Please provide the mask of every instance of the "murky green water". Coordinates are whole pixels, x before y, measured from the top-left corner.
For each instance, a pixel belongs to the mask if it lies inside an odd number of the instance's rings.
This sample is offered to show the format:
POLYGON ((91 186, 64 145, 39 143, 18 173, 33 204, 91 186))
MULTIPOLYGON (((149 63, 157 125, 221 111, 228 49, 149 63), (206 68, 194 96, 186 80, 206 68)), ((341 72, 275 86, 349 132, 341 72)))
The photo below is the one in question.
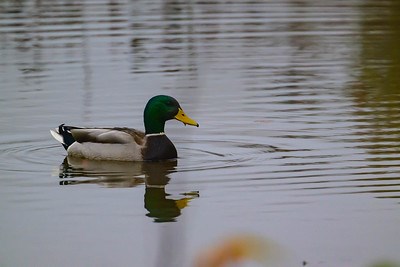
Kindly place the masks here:
POLYGON ((289 260, 284 266, 327 266, 367 266, 383 259, 400 262, 400 41, 400 4, 396 1, 297 1, 49 1, 0 1, 0 266, 192 266, 193 259, 200 250, 222 237, 245 232, 261 236, 278 243, 289 260), (156 94, 168 94, 178 99, 188 115, 200 122, 200 128, 186 127, 175 121, 168 122, 166 132, 178 148, 178 162, 133 164, 84 162, 65 158, 66 153, 49 134, 49 129, 64 123, 83 126, 127 126, 143 129, 142 112, 147 99, 156 94))

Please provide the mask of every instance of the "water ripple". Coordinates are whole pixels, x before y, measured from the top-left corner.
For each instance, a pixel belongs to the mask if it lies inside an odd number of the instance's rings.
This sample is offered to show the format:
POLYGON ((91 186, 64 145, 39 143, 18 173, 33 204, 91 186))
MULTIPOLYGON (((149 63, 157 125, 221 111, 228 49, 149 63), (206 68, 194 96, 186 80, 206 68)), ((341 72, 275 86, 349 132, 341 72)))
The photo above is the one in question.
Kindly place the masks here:
POLYGON ((24 141, 19 141, 4 143, 0 144, 1 149, 0 150, 1 157, 0 170, 4 171, 19 172, 41 172, 47 167, 51 166, 49 161, 51 158, 51 150, 57 146, 55 145, 49 145, 48 141, 40 140, 26 140, 24 141))

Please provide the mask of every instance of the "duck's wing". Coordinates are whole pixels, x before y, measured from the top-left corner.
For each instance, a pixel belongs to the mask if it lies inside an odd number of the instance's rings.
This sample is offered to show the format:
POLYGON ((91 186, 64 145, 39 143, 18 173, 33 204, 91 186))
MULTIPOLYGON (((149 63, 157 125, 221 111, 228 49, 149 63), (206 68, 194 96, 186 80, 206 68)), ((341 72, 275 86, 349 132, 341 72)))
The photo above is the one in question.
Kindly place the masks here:
POLYGON ((76 142, 83 143, 89 142, 89 143, 112 144, 124 144, 135 143, 139 145, 143 145, 145 134, 138 130, 130 128, 70 128, 71 133, 76 142))
POLYGON ((67 151, 69 156, 97 160, 107 160, 130 161, 139 161, 143 160, 143 150, 146 146, 146 137, 144 133, 138 130, 130 128, 81 128, 62 124, 57 128, 50 131, 55 139, 62 143, 62 144, 67 151))

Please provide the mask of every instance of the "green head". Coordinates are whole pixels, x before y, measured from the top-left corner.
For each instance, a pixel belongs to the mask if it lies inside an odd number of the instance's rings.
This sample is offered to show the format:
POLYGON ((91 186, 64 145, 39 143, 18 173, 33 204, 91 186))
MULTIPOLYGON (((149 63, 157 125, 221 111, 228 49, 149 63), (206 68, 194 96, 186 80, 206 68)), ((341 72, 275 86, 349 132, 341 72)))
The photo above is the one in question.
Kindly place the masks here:
POLYGON ((144 118, 145 130, 146 134, 151 134, 164 132, 165 122, 171 119, 176 119, 186 124, 195 126, 199 126, 197 122, 189 118, 183 111, 176 99, 172 97, 164 95, 159 95, 151 98, 148 102, 145 108, 144 113, 144 118))

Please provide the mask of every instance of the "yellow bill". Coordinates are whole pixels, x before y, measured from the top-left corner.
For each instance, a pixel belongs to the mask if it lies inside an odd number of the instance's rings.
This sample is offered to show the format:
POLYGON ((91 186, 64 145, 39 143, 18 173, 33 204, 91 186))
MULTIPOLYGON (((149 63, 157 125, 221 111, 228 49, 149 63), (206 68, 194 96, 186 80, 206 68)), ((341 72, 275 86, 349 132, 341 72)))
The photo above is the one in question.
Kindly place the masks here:
POLYGON ((184 199, 175 200, 176 206, 181 210, 186 207, 191 199, 189 198, 182 198, 184 199))
POLYGON ((199 127, 199 124, 194 120, 187 116, 181 108, 180 107, 177 114, 174 118, 182 122, 186 125, 186 124, 199 127))

